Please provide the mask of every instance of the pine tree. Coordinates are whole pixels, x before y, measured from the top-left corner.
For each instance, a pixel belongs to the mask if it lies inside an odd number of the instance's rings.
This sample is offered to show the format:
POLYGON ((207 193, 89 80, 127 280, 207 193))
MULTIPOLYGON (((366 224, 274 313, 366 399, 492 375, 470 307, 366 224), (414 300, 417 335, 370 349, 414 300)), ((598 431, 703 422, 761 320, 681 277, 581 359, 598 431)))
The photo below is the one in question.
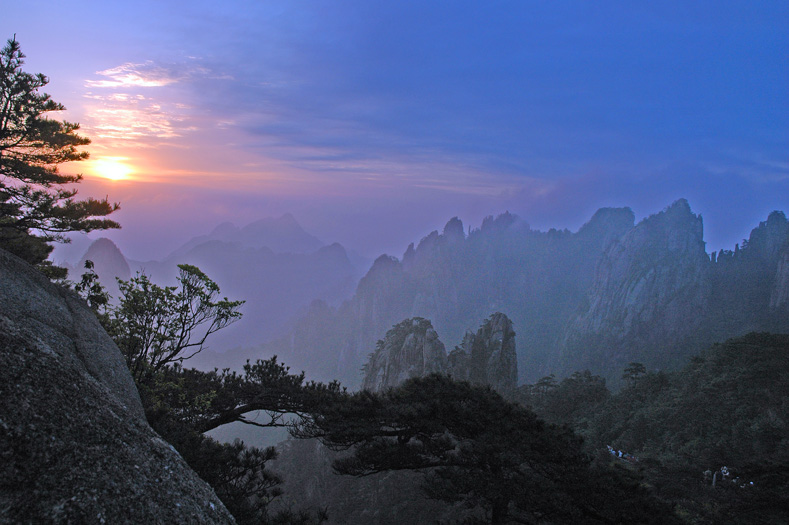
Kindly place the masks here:
POLYGON ((0 52, 0 247, 39 267, 52 277, 65 277, 65 269, 54 267, 46 260, 53 248, 51 242, 69 242, 64 234, 68 232, 87 232, 98 229, 119 228, 120 224, 104 217, 117 210, 119 204, 95 199, 75 200, 77 190, 65 186, 82 181, 82 175, 70 175, 59 173, 59 164, 88 159, 88 153, 77 149, 90 143, 88 138, 78 135, 79 124, 47 118, 47 113, 65 110, 64 106, 52 100, 49 94, 38 91, 50 82, 43 74, 30 74, 22 70, 25 56, 20 49, 19 43, 13 37, 0 52))

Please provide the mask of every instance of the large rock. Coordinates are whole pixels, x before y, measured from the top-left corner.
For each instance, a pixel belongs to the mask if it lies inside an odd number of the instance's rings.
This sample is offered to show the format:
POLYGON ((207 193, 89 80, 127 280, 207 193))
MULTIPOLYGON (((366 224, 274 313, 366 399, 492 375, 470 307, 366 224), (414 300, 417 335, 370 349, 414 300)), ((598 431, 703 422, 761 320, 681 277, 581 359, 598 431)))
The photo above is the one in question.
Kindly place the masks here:
POLYGON ((397 386, 409 378, 426 376, 432 373, 444 373, 446 369, 446 351, 430 321, 422 318, 405 319, 388 331, 385 338, 378 343, 376 351, 372 355, 368 364, 364 366, 365 373, 363 389, 375 392, 380 392, 397 386))
POLYGON ((475 383, 489 385, 498 391, 504 393, 512 391, 517 385, 517 360, 515 340, 515 334, 511 320, 504 313, 495 313, 480 327, 476 334, 468 332, 461 345, 453 350, 449 357, 449 371, 452 376, 458 379, 466 379, 475 383))
POLYGON ((467 332, 462 344, 456 348, 447 356, 445 349, 430 321, 419 317, 404 320, 388 331, 385 338, 379 341, 376 350, 363 368, 365 372, 363 388, 370 391, 379 392, 399 385, 409 378, 426 376, 432 373, 446 373, 457 379, 491 386, 502 393, 506 393, 517 387, 517 359, 515 341, 515 334, 511 320, 503 313, 495 313, 483 323, 476 333, 467 332))
POLYGON ((207 484, 191 471, 181 457, 147 425, 136 388, 120 353, 92 313, 76 295, 53 284, 27 264, 0 249, 0 437, 0 523, 233 523, 233 519, 207 484))

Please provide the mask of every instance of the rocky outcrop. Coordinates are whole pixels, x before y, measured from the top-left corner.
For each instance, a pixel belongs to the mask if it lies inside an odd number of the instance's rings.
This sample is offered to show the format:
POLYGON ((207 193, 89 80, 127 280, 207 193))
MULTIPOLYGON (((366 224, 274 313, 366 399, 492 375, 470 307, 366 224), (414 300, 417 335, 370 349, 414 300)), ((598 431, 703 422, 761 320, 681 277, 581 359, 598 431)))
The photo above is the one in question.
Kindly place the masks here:
POLYGON ((652 352, 677 345, 695 332, 703 319, 706 307, 709 260, 704 248, 702 218, 693 214, 687 202, 682 198, 663 211, 642 221, 606 250, 597 267, 595 279, 589 294, 589 306, 570 323, 564 339, 562 361, 573 363, 576 368, 590 367, 597 372, 601 365, 619 367, 631 360, 636 360, 635 350, 647 348, 652 352))
POLYGON ((490 385, 498 391, 504 393, 512 391, 517 385, 517 358, 515 342, 515 333, 510 319, 502 313, 495 313, 480 327, 476 334, 468 332, 460 346, 455 348, 449 357, 450 366, 449 373, 455 378, 468 380, 475 383, 490 385))
POLYGON ((375 392, 380 392, 397 386, 409 378, 426 376, 432 373, 445 373, 447 365, 445 348, 429 320, 418 318, 412 318, 395 325, 378 344, 368 363, 364 368, 363 389, 375 392))
POLYGON ((494 313, 475 333, 467 332, 462 344, 454 349, 448 356, 430 321, 422 318, 407 319, 394 326, 378 344, 368 363, 364 367, 363 389, 378 392, 397 386, 408 378, 425 376, 431 373, 446 373, 457 379, 488 385, 503 393, 509 392, 517 386, 517 359, 515 343, 515 333, 510 319, 502 313, 494 313))
POLYGON ((53 284, 27 264, 0 249, 0 437, 0 523, 233 523, 232 518, 213 492, 186 464, 181 457, 147 425, 136 389, 119 351, 88 308, 76 295, 53 284))

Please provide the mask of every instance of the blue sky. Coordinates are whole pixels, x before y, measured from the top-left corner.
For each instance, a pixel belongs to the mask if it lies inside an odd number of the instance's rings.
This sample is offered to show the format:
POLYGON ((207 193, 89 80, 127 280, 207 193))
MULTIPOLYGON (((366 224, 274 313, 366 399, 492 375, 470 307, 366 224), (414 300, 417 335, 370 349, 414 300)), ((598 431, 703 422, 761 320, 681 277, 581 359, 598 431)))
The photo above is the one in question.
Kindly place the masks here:
POLYGON ((87 179, 82 190, 121 200, 124 229, 109 236, 138 257, 157 256, 177 239, 200 233, 225 219, 240 223, 290 210, 310 231, 373 255, 385 251, 399 255, 406 246, 456 215, 476 227, 484 216, 512 210, 538 228, 578 228, 600 206, 631 206, 640 219, 684 196, 704 219, 708 249, 731 248, 774 209, 789 209, 789 2, 223 2, 38 2, 33 0, 4 7, 0 37, 16 35, 29 59, 26 69, 51 76, 50 93, 69 108, 68 118, 82 123, 94 157, 119 158, 135 171, 127 180, 87 179), (153 241, 148 232, 163 220, 172 226, 153 241))

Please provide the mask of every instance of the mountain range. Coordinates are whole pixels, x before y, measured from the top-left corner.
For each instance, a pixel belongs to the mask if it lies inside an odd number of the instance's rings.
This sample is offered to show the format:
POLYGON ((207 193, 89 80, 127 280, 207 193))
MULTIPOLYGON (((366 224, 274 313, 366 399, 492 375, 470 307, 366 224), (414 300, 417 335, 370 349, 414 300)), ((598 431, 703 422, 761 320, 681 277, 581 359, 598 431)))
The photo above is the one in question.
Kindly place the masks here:
POLYGON ((622 369, 631 361, 643 362, 649 369, 676 368, 689 356, 712 343, 752 331, 789 332, 789 224, 784 214, 777 210, 755 228, 741 246, 709 255, 705 250, 702 218, 693 213, 687 201, 682 199, 636 224, 630 208, 601 208, 577 233, 564 230, 535 231, 519 217, 508 213, 485 219, 480 228, 467 231, 457 217, 407 249, 401 259, 381 255, 360 282, 353 297, 336 308, 316 300, 288 336, 267 344, 266 350, 319 379, 339 378, 354 388, 361 383, 361 369, 369 354, 392 326, 409 317, 428 318, 449 349, 461 343, 468 327, 498 311, 511 317, 518 340, 519 382, 528 382, 552 373, 562 377, 585 367, 617 384, 622 369))
POLYGON ((773 212, 733 249, 707 254, 703 237, 703 221, 682 198, 665 209, 638 222, 630 208, 601 208, 576 232, 552 229, 546 232, 532 229, 526 221, 510 213, 486 218, 479 228, 466 230, 460 219, 451 218, 440 233, 435 231, 407 247, 401 259, 382 254, 363 276, 340 244, 325 245, 301 228, 291 215, 257 221, 241 228, 225 222, 208 234, 190 240, 162 261, 128 262, 109 240, 96 241, 83 258, 92 258, 105 285, 111 288, 115 275, 126 279, 130 271, 143 270, 159 284, 174 284, 178 263, 195 264, 215 280, 230 299, 245 299, 243 320, 214 337, 212 349, 198 355, 191 364, 202 368, 239 367, 245 360, 277 355, 291 366, 318 380, 339 379, 354 389, 362 384, 362 367, 388 330, 405 319, 418 317, 429 320, 449 353, 461 345, 470 327, 499 311, 510 317, 518 337, 517 367, 521 384, 552 373, 562 377, 586 368, 617 385, 622 369, 634 360, 652 369, 677 368, 690 356, 712 343, 753 331, 789 332, 789 223, 782 211, 773 212))

